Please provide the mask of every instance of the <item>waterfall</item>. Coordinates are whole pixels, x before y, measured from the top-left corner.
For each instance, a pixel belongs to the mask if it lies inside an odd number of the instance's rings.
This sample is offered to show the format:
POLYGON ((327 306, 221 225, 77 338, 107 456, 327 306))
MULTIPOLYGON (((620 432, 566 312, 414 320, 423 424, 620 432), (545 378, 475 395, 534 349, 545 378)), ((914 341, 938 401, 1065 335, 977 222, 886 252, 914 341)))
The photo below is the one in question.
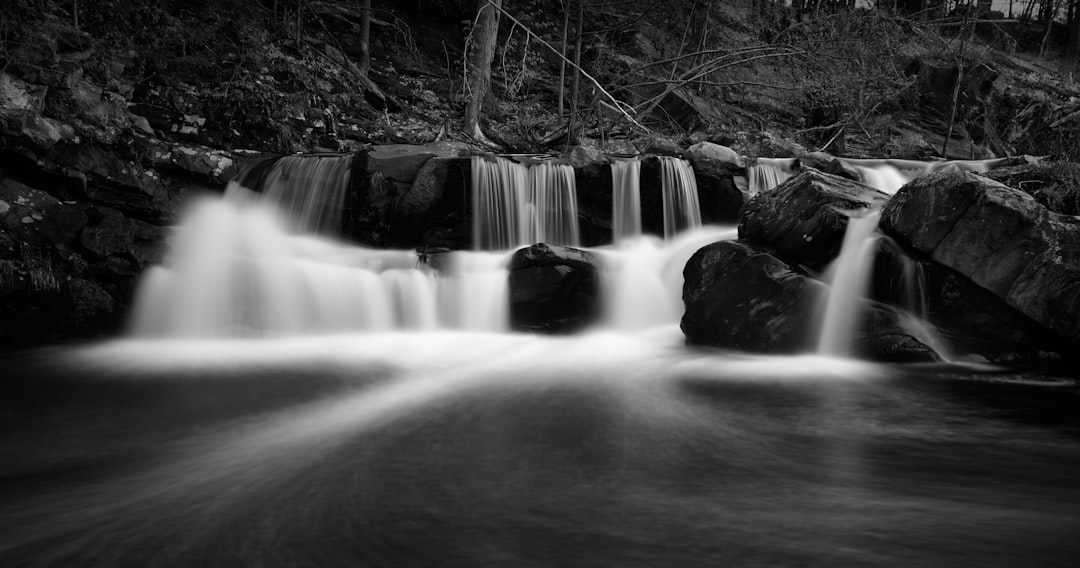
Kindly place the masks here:
POLYGON ((603 301, 603 321, 606 326, 622 331, 635 332, 671 325, 677 325, 683 313, 682 294, 684 267, 692 255, 701 248, 716 241, 737 239, 737 228, 710 226, 689 230, 666 242, 651 236, 630 240, 616 249, 599 249, 595 251, 601 258, 601 290, 603 301))
POLYGON ((263 177, 260 184, 265 199, 276 204, 287 213, 291 224, 296 230, 334 234, 340 232, 341 218, 345 197, 351 182, 351 170, 355 157, 351 154, 337 155, 319 155, 287 156, 277 159, 263 177))
POLYGON ((611 162, 613 195, 612 229, 613 243, 617 245, 625 241, 639 237, 642 233, 640 198, 640 177, 641 161, 635 157, 628 159, 615 159, 611 162))
POLYGON ((528 169, 523 165, 503 158, 473 157, 471 164, 471 179, 473 222, 473 248, 483 250, 505 250, 525 245, 530 220, 526 206, 528 199, 528 169))
POLYGON ((910 179, 893 166, 885 164, 874 168, 862 166, 855 166, 862 176, 863 183, 890 195, 894 194, 904 185, 910 181, 910 179))
POLYGON ((861 217, 849 219, 840 253, 829 270, 830 288, 824 299, 824 317, 819 337, 818 352, 822 354, 841 356, 849 354, 851 343, 860 319, 876 246, 874 235, 880 218, 880 210, 873 210, 861 217))
MULTIPOLYGON (((410 250, 381 250, 347 244, 314 233, 337 230, 351 174, 352 156, 288 156, 277 161, 262 178, 256 193, 233 181, 222 198, 197 202, 171 236, 172 250, 163 264, 146 271, 136 293, 132 332, 139 337, 198 337, 291 336, 300 334, 448 329, 503 331, 509 328, 507 265, 511 253, 458 251, 429 258, 410 250)), ((479 200, 490 210, 524 216, 526 211, 503 206, 527 188, 525 170, 505 160, 492 170, 473 170, 486 177, 479 185, 499 186, 499 176, 517 179, 511 192, 490 191, 479 200)), ((574 213, 573 205, 566 205, 567 186, 565 170, 550 168, 543 175, 554 179, 541 200, 541 209, 560 209, 574 213)), ((527 235, 526 225, 504 215, 490 234, 509 244, 511 232, 501 232, 507 225, 527 235)), ((574 238, 576 232, 554 224, 538 230, 574 238)))
POLYGON ((660 158, 663 203, 664 233, 666 239, 670 239, 680 232, 701 226, 701 215, 696 181, 693 169, 687 161, 682 159, 662 156, 660 158))
POLYGON ((522 244, 526 245, 540 242, 570 246, 580 246, 575 175, 573 166, 543 162, 529 167, 530 185, 529 193, 532 206, 532 232, 522 244))
POLYGON ((757 158, 754 163, 747 168, 748 190, 750 198, 761 192, 773 189, 791 177, 793 173, 796 160, 792 158, 757 158))
POLYGON ((580 241, 577 216, 576 187, 573 168, 569 165, 544 162, 529 166, 499 157, 473 157, 471 164, 471 180, 473 215, 473 248, 481 250, 508 250, 538 242, 579 247, 580 241))

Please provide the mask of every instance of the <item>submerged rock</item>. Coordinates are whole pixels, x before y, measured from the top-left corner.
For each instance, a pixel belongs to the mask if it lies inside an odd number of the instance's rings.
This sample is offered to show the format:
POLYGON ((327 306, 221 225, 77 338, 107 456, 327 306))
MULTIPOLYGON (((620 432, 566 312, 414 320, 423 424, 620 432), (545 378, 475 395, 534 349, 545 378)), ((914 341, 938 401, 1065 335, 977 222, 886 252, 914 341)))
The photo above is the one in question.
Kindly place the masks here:
POLYGON ((774 249, 786 258, 821 269, 839 253, 850 212, 881 207, 889 198, 888 194, 855 181, 815 170, 805 170, 772 190, 760 193, 748 202, 740 214, 739 239, 764 244, 774 249))
POLYGON ((600 313, 599 284, 595 256, 589 252, 569 247, 540 243, 518 250, 512 257, 509 270, 511 328, 518 330, 548 333, 567 333, 579 330, 595 322, 600 313))
POLYGON ((909 183, 896 194, 883 211, 882 230, 941 264, 960 273, 1022 313, 1069 341, 1080 341, 1080 223, 1076 218, 1051 212, 1026 193, 970 173, 948 173, 925 176, 909 183))
MULTIPOLYGON (((739 240, 712 243, 696 252, 685 267, 683 295, 685 310, 681 325, 688 344, 727 348, 760 353, 791 353, 812 351, 817 342, 815 316, 818 298, 824 296, 827 286, 779 259, 767 250, 739 240)), ((885 305, 864 300, 865 314, 860 323, 852 347, 853 354, 877 361, 933 361, 938 359, 937 354, 902 328, 897 312, 885 305)))

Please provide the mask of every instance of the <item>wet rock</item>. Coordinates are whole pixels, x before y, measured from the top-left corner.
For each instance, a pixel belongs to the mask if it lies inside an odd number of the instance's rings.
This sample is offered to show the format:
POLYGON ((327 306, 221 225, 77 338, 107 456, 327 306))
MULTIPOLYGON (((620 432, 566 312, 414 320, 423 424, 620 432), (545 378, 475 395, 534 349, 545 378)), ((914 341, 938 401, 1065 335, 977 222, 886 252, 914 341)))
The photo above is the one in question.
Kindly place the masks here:
POLYGON ((402 144, 375 146, 363 154, 360 159, 362 168, 369 173, 379 172, 385 177, 401 183, 412 183, 423 165, 430 159, 437 156, 446 157, 456 156, 465 149, 460 145, 449 143, 434 143, 425 145, 416 145, 402 144))
POLYGON ((160 171, 169 171, 183 174, 196 180, 210 182, 224 185, 239 173, 237 163, 230 152, 192 144, 170 144, 156 140, 151 146, 149 151, 151 166, 160 171))
POLYGON ((80 236, 80 243, 84 249, 90 252, 97 257, 104 258, 117 253, 130 253, 134 240, 134 229, 130 220, 118 213, 110 210, 94 225, 84 228, 80 236))
POLYGON ((687 149, 687 157, 696 169, 708 161, 723 166, 727 169, 735 172, 746 167, 745 159, 734 150, 726 146, 721 145, 706 141, 702 141, 691 146, 687 149))
POLYGON ((92 281, 76 278, 69 281, 67 285, 72 306, 72 317, 77 324, 84 325, 114 318, 118 315, 120 305, 104 288, 92 281))
POLYGON ((1062 353, 1069 350, 1067 343, 1034 321, 956 271, 932 261, 920 253, 904 248, 888 237, 879 239, 872 280, 872 298, 896 306, 928 321, 944 341, 948 352, 963 359, 978 357, 991 362, 1039 362, 1047 352, 1062 353))
POLYGON ((0 177, 0 226, 5 227, 13 237, 22 242, 37 246, 42 246, 48 243, 49 239, 47 235, 52 233, 51 221, 46 223, 49 212, 55 209, 60 202, 46 192, 33 188, 9 178, 0 177), (42 231, 42 227, 47 227, 45 235, 42 231))
POLYGON ((676 142, 670 139, 661 137, 656 137, 646 140, 645 143, 640 145, 642 154, 648 154, 660 156, 682 157, 683 153, 682 147, 676 142))
POLYGON ((1059 215, 1048 210, 1028 194, 967 172, 934 174, 917 179, 903 187, 883 210, 882 230, 941 264, 960 273, 1022 313, 1070 341, 1080 341, 1080 225, 1075 217, 1059 215))
MULTIPOLYGON (((683 301, 686 309, 680 324, 688 344, 735 349, 760 353, 794 353, 812 350, 817 341, 814 317, 817 302, 826 292, 827 286, 779 259, 766 249, 740 241, 723 241, 699 249, 691 258, 684 269, 683 301)), ((914 338, 900 326, 897 312, 882 304, 864 300, 865 314, 860 323, 851 352, 862 357, 880 361, 932 361, 938 358, 934 351, 914 338)))
POLYGON ((85 175, 85 194, 80 197, 116 208, 131 216, 163 221, 175 218, 180 205, 179 200, 159 173, 153 169, 144 167, 137 163, 123 160, 104 148, 94 145, 81 145, 55 157, 58 165, 85 175))
POLYGON ((774 249, 786 258, 820 269, 838 255, 850 214, 882 206, 890 198, 887 194, 858 182, 814 170, 805 170, 770 191, 759 193, 744 206, 739 221, 739 238, 763 244, 774 249))
POLYGON ((804 166, 813 168, 826 173, 857 181, 863 181, 862 176, 857 169, 826 153, 822 152, 811 152, 800 156, 799 161, 800 167, 804 166))
POLYGON ((579 330, 595 322, 600 312, 598 289, 599 284, 595 258, 592 253, 568 247, 539 243, 517 251, 511 259, 509 276, 511 323, 512 329, 546 333, 567 333, 579 330))
POLYGON ((43 117, 41 113, 45 98, 46 88, 29 84, 14 76, 6 73, 0 73, 0 133, 12 136, 27 143, 36 150, 49 150, 61 142, 73 141, 77 138, 74 130, 71 126, 53 118, 43 117))
POLYGON ((424 214, 437 204, 444 194, 449 174, 450 165, 452 158, 436 158, 428 160, 418 171, 412 184, 400 195, 394 200, 394 215, 400 217, 411 217, 424 214))

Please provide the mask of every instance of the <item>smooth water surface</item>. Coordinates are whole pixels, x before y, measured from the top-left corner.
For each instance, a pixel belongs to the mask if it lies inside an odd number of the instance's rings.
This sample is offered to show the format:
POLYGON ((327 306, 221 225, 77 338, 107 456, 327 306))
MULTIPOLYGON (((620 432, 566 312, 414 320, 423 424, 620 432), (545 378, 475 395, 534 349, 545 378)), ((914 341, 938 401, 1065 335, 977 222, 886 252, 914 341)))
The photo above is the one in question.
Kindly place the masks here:
POLYGON ((283 340, 125 341, 81 348, 53 349, 4 356, 0 409, 0 566, 451 566, 651 567, 740 566, 1074 566, 1080 555, 1080 397, 1070 382, 1031 384, 1004 375, 946 367, 888 367, 816 356, 763 358, 686 349, 673 329, 636 337, 606 333, 553 339, 519 335, 452 332, 378 334, 283 340))

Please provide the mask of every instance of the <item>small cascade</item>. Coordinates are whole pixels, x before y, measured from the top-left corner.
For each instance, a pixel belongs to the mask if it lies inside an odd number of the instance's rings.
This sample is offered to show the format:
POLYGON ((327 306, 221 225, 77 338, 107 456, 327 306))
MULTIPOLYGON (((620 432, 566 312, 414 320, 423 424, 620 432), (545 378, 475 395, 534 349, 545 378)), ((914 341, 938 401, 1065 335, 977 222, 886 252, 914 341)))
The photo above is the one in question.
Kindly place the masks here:
POLYGON ((580 243, 577 214, 576 185, 573 168, 568 165, 543 162, 530 167, 507 159, 496 157, 473 157, 472 162, 473 248, 480 250, 510 250, 538 242, 578 247, 580 243))
POLYGON ((874 210, 861 217, 849 219, 840 253, 828 271, 830 288, 824 299, 824 317, 819 335, 818 352, 825 355, 840 356, 849 355, 851 343, 858 325, 872 267, 876 244, 874 235, 880 218, 880 210, 874 210))
POLYGON ((687 231, 666 242, 651 236, 630 240, 615 250, 596 249, 602 261, 601 292, 604 303, 604 322, 607 327, 626 332, 637 332, 670 325, 677 325, 683 313, 682 299, 683 269, 692 255, 703 246, 721 240, 733 240, 737 238, 737 228, 710 226, 687 231))
POLYGON ((614 244, 618 245, 622 242, 640 237, 642 233, 640 197, 640 179, 641 161, 635 157, 627 159, 613 159, 611 164, 613 189, 612 235, 614 244))
POLYGON ((747 168, 748 190, 750 198, 761 192, 770 190, 778 186, 792 176, 796 160, 792 158, 757 158, 754 163, 747 168))
POLYGON ((701 215, 696 181, 693 170, 688 161, 674 157, 660 156, 665 239, 670 239, 681 232, 701 226, 701 215))
MULTIPOLYGON (((507 269, 510 253, 454 252, 426 262, 412 250, 382 250, 348 245, 318 236, 291 234, 278 210, 266 203, 235 198, 199 203, 175 232, 172 252, 163 265, 148 269, 139 287, 134 308, 133 334, 142 337, 219 337, 286 336, 315 333, 327 333, 449 329, 500 331, 508 329, 507 269)), ((233 186, 228 194, 243 195, 244 189, 233 186)))
POLYGON ((575 172, 571 165, 543 162, 529 167, 530 194, 532 213, 531 234, 527 235, 524 244, 540 242, 570 246, 580 246, 576 192, 575 172))
POLYGON ((335 155, 321 155, 285 156, 275 161, 262 178, 258 188, 268 201, 277 205, 287 214, 292 230, 336 234, 340 229, 345 197, 351 182, 351 172, 355 156, 351 154, 335 155))
POLYGON ((884 164, 876 167, 854 166, 861 173, 863 183, 890 195, 894 194, 904 185, 912 179, 905 175, 898 169, 888 164, 884 164))
POLYGON ((473 222, 473 248, 480 250, 506 250, 523 246, 526 240, 527 227, 531 220, 527 215, 528 189, 528 169, 521 164, 503 158, 472 157, 471 168, 471 179, 473 222))

